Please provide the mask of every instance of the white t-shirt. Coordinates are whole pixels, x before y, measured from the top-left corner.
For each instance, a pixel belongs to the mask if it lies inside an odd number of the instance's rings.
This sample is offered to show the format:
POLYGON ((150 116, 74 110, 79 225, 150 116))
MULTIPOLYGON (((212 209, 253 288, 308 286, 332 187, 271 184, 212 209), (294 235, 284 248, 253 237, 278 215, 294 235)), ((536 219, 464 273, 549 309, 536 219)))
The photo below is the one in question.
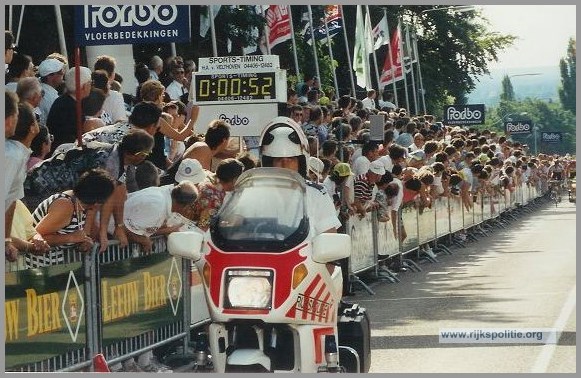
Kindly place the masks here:
POLYGON ((392 170, 394 165, 389 155, 386 155, 379 157, 377 160, 381 162, 384 166, 385 170, 390 172, 390 174, 392 170))
POLYGON ((123 96, 121 93, 114 90, 109 90, 108 94, 104 102, 103 107, 103 114, 101 118, 107 126, 115 123, 119 121, 125 121, 128 119, 124 101, 123 96))
POLYGON ((165 91, 169 96, 171 100, 180 100, 180 98, 183 94, 188 93, 188 89, 180 83, 174 80, 167 87, 165 91))
POLYGON ((336 214, 335 208, 331 198, 323 187, 318 188, 308 184, 306 189, 307 198, 307 212, 311 229, 314 231, 314 235, 318 235, 332 228, 338 228, 342 225, 336 214))
POLYGON ((44 94, 39 105, 40 115, 40 121, 42 125, 46 125, 46 121, 51 107, 54 102, 59 96, 57 90, 51 86, 45 83, 41 83, 41 86, 44 91, 44 94))
POLYGON ((375 109, 375 100, 371 98, 367 97, 366 98, 362 100, 363 107, 369 109, 375 109))
POLYGON ((390 206, 391 210, 398 211, 402 203, 403 199, 403 182, 399 179, 395 177, 394 176, 393 181, 393 182, 397 184, 399 189, 398 192, 397 196, 393 199, 390 206))
POLYGON ((5 158, 4 165, 5 187, 5 209, 6 211, 13 202, 24 197, 24 190, 23 185, 27 175, 26 165, 32 151, 25 146, 25 145, 18 141, 7 139, 9 140, 5 140, 5 158))

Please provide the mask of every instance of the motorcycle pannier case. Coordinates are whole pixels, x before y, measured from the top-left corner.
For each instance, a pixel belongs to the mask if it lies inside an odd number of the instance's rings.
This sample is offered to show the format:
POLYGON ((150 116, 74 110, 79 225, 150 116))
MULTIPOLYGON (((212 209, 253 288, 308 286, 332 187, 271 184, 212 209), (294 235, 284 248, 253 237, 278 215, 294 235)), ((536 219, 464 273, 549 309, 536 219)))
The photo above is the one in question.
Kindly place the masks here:
MULTIPOLYGON (((360 364, 359 372, 363 373, 367 373, 370 368, 371 355, 370 334, 370 323, 368 315, 365 308, 360 307, 356 304, 351 305, 353 306, 344 309, 339 318, 338 325, 338 331, 339 345, 351 347, 358 353, 360 364)), ((343 365, 343 361, 339 362, 343 365)))

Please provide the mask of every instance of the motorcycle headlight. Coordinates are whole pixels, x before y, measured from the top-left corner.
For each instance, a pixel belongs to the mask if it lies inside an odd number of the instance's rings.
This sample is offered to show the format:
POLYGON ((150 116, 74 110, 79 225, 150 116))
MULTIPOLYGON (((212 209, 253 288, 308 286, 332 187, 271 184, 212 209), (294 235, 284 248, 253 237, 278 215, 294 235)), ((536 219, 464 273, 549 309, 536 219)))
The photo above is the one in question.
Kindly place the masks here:
POLYGON ((273 272, 270 270, 228 270, 226 273, 226 289, 225 308, 270 309, 272 304, 272 292, 273 272))

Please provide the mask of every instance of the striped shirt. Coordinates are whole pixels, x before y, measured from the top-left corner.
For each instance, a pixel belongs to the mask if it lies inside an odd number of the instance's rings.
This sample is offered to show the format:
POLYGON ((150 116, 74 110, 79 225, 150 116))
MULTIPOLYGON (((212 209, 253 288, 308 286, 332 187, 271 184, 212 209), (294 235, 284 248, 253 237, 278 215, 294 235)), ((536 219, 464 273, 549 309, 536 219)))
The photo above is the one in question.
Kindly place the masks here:
MULTIPOLYGON (((64 262, 64 253, 63 248, 74 246, 76 243, 68 243, 54 247, 46 254, 39 256, 28 253, 25 256, 25 261, 28 268, 35 268, 53 265, 64 262)), ((36 226, 48 213, 50 207, 55 200, 63 198, 69 199, 75 205, 75 201, 70 195, 63 193, 56 193, 43 201, 39 204, 32 214, 33 218, 33 225, 36 226)), ((57 231, 57 234, 69 234, 84 228, 86 215, 84 211, 77 212, 77 207, 74 206, 74 210, 68 225, 57 231)))
POLYGON ((372 200, 373 194, 373 190, 374 184, 369 184, 366 174, 361 174, 355 178, 354 186, 355 198, 363 202, 372 200))

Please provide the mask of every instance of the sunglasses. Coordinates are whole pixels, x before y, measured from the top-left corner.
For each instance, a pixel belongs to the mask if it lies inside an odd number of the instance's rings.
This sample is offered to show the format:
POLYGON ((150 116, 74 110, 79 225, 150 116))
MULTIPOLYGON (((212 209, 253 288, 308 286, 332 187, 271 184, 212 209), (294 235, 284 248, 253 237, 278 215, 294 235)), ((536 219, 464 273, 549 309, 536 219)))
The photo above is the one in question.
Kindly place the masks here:
POLYGON ((135 156, 144 157, 146 158, 147 157, 153 152, 151 151, 139 151, 134 154, 135 156))

